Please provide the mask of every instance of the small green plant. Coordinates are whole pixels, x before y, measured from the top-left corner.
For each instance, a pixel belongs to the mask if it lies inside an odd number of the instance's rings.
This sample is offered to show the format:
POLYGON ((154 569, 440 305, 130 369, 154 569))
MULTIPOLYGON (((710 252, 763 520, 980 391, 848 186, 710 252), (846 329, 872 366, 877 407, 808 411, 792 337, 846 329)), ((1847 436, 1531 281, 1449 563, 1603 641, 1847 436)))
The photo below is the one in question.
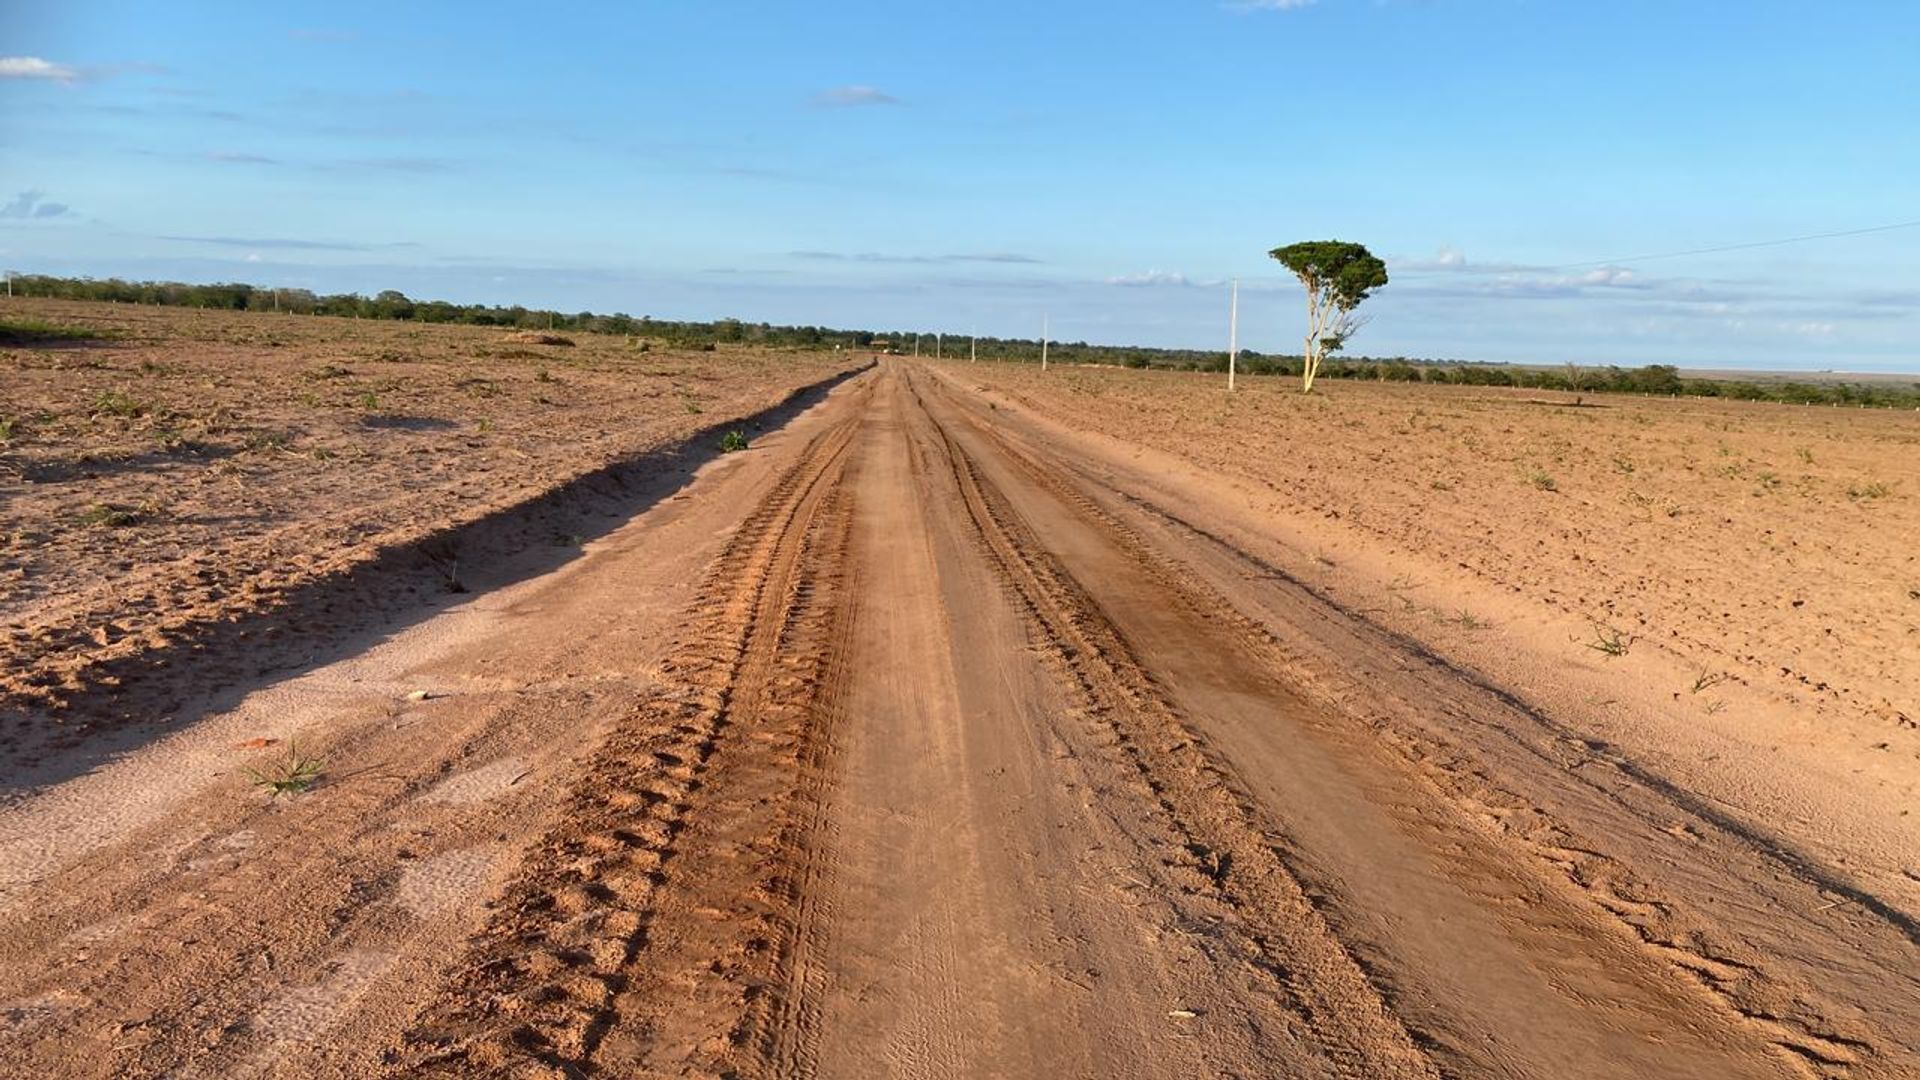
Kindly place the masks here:
POLYGON ((1630 475, 1635 472, 1635 466, 1633 462, 1624 456, 1617 456, 1613 458, 1613 462, 1615 470, 1623 474, 1630 475))
POLYGON ((142 415, 148 411, 148 406, 122 391, 116 390, 106 390, 96 396, 92 406, 93 415, 107 415, 125 418, 133 418, 142 415))
POLYGON ((1595 634, 1594 640, 1584 643, 1587 647, 1611 657, 1623 656, 1627 654, 1634 639, 1631 635, 1604 624, 1596 624, 1594 628, 1595 634))
POLYGON ((1885 497, 1892 493, 1892 486, 1880 480, 1851 484, 1847 489, 1847 495, 1856 501, 1877 499, 1885 497))
POLYGON ((1814 460, 1814 456, 1810 448, 1805 446, 1795 448, 1795 454, 1803 464, 1812 464, 1814 460))
POLYGON ((1491 624, 1487 621, 1478 617, 1463 608, 1453 621, 1460 626, 1468 630, 1480 630, 1488 628, 1491 624))
POLYGON ((138 524, 145 515, 141 509, 121 506, 105 503, 95 503, 78 516, 79 525, 91 528, 121 528, 138 524))
POLYGON ((720 452, 727 453, 746 450, 750 444, 746 436, 740 430, 736 429, 728 432, 724 435, 720 443, 720 452))
POLYGON ((1551 492, 1557 491, 1557 481, 1550 475, 1542 471, 1536 471, 1528 478, 1531 485, 1540 490, 1551 492))
POLYGON ((368 390, 359 395, 358 402, 361 408, 369 412, 377 412, 381 406, 378 395, 373 390, 368 390))
POLYGON ((16 435, 18 422, 16 417, 0 416, 0 444, 10 443, 16 435))
POLYGON ((261 770, 250 768, 245 770, 255 787, 267 790, 275 797, 300 793, 309 789, 321 776, 324 764, 323 758, 301 755, 296 744, 289 742, 287 756, 261 770))

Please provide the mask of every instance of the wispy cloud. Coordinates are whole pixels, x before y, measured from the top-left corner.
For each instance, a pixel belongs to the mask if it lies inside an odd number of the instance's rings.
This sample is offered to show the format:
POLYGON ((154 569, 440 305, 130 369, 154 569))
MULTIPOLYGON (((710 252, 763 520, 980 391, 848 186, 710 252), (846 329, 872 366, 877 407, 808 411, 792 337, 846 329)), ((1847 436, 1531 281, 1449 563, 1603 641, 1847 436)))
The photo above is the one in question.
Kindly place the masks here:
POLYGON ((69 83, 79 78, 79 71, 69 66, 48 61, 38 57, 19 56, 15 57, 0 57, 0 78, 51 81, 69 83))
POLYGON ((207 159, 214 162, 226 164, 253 165, 278 165, 282 163, 277 159, 257 154, 241 152, 223 152, 212 152, 206 155, 207 159))
POLYGON ((869 106, 888 106, 904 104, 901 99, 871 86, 859 85, 848 85, 825 90, 814 96, 812 103, 815 107, 834 108, 869 106))
POLYGON ((1228 10, 1242 12, 1275 11, 1290 11, 1302 9, 1313 5, 1317 0, 1229 0, 1221 5, 1228 10))
POLYGON ((454 163, 443 159, 419 157, 372 157, 368 158, 345 159, 337 164, 344 167, 421 174, 427 174, 451 172, 455 167, 454 163))
POLYGON ((868 253, 846 253, 822 251, 796 251, 788 253, 790 258, 814 261, 832 261, 891 264, 936 264, 967 263, 1012 264, 1040 264, 1042 260, 1026 255, 1014 253, 970 253, 935 255, 927 255, 868 253))
POLYGON ((229 247, 306 251, 354 251, 359 252, 389 249, 419 247, 415 242, 397 242, 378 244, 320 241, 288 238, 266 238, 209 236, 159 235, 157 239, 179 242, 229 247))
POLYGON ((71 214, 70 208, 64 203, 46 201, 44 192, 35 190, 21 192, 0 208, 0 219, 22 219, 43 220, 63 217, 71 214))

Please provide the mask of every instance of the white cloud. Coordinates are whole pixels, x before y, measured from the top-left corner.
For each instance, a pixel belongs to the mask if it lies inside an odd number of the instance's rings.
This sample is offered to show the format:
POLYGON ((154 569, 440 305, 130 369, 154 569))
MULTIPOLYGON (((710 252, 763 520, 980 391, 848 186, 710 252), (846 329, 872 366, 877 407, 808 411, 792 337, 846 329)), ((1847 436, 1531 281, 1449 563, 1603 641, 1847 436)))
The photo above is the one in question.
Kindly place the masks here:
POLYGON ((850 107, 904 104, 899 98, 871 86, 857 85, 847 85, 826 90, 813 97, 813 104, 817 107, 839 108, 850 107))
POLYGON ((1230 10, 1242 12, 1267 11, 1287 11, 1303 9, 1314 4, 1317 0, 1230 0, 1222 6, 1230 10))
POLYGON ((1578 284, 1614 287, 1630 287, 1637 281, 1634 271, 1623 267, 1613 266, 1605 266, 1590 270, 1576 279, 1578 284))
POLYGON ((1170 286, 1186 286, 1190 283, 1185 274, 1153 270, 1148 272, 1111 276, 1105 279, 1106 284, 1129 287, 1170 286))
POLYGON ((70 83, 78 77, 78 72, 73 68, 36 57, 0 57, 0 78, 21 79, 35 79, 70 83))

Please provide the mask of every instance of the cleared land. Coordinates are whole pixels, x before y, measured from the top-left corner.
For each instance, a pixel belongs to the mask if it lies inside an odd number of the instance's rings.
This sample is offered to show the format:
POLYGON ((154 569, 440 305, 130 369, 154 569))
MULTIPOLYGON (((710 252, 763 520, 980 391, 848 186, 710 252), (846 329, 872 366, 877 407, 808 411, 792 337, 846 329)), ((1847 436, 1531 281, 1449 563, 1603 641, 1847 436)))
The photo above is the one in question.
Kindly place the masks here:
MULTIPOLYGON (((156 679, 146 656, 155 650, 192 651, 218 635, 268 631, 247 621, 300 598, 300 629, 310 632, 349 625, 333 612, 392 603, 394 595, 460 591, 459 529, 584 480, 615 491, 626 480, 609 472, 715 425, 725 426, 854 365, 826 353, 641 351, 626 339, 587 335, 572 338, 492 329, 19 300, 0 307, 0 319, 98 331, 102 335, 0 350, 0 619, 9 628, 0 648, 0 701, 14 716, 0 727, 0 745, 16 746, 46 732, 46 717, 68 730, 174 714, 182 688, 156 679), (408 577, 365 573, 376 568, 428 570, 408 577)), ((603 508, 561 520, 549 506, 542 542, 565 548, 608 527, 603 508)))
MULTIPOLYGON (((622 522, 554 564, 531 556, 541 514, 459 550, 466 595, 423 598, 335 654, 186 699, 179 720, 59 781, 20 785, 0 821, 0 1073, 79 1075, 1707 1077, 1907 1077, 1920 1069, 1920 954, 1911 805, 1917 776, 1908 674, 1883 672, 1889 708, 1746 670, 1742 652, 1775 662, 1776 632, 1666 634, 1729 576, 1642 589, 1644 613, 1582 606, 1616 588, 1601 557, 1553 531, 1609 528, 1600 468, 1535 456, 1589 428, 1631 443, 1633 476, 1769 460, 1757 429, 1695 431, 1700 468, 1683 467, 1689 423, 1673 402, 1571 410, 1495 395, 1339 385, 1311 403, 1263 385, 1232 401, 1199 378, 885 361, 815 395, 745 453, 636 479, 592 504, 622 522), (294 742, 323 764, 312 790, 275 800, 248 781, 294 742), (1620 633, 1621 656, 1586 647, 1601 615, 1620 633)), ((1904 477, 1864 508, 1843 491, 1792 540, 1874 552, 1874 526, 1911 521, 1904 477)), ((1813 446, 1814 492, 1889 460, 1915 420, 1884 417, 1813 446)), ((1639 493, 1727 519, 1791 489, 1715 494, 1674 476, 1639 493)), ((1647 576, 1742 549, 1708 532, 1638 549, 1647 576)), ((1912 637, 1846 639, 1892 666, 1912 637)), ((224 638, 181 666, 190 672, 246 647, 224 638)), ((84 761, 104 732, 39 764, 84 761)))

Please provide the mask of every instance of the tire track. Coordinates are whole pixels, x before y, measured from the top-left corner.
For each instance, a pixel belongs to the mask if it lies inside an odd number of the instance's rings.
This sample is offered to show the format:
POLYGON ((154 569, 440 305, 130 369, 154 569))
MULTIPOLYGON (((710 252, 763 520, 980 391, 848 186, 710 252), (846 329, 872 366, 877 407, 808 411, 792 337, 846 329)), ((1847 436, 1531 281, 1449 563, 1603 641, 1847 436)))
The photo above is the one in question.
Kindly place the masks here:
POLYGON ((841 479, 860 409, 856 400, 847 419, 817 436, 741 526, 707 576, 680 642, 662 666, 668 689, 642 702, 586 763, 561 824, 538 844, 445 992, 411 1033, 404 1068, 451 1075, 581 1075, 603 1069, 717 1067, 755 1021, 756 1001, 776 962, 782 926, 796 894, 787 860, 795 834, 792 803, 827 736, 818 728, 839 627, 847 513, 841 479))
POLYGON ((1258 823, 1258 812, 1217 762, 1201 748, 1185 719, 1092 599, 1039 541, 916 392, 915 396, 941 436, 950 468, 978 535, 1026 614, 1036 643, 1084 699, 1086 716, 1105 726, 1135 772, 1133 787, 1158 806, 1185 850, 1169 862, 1189 892, 1208 893, 1235 916, 1207 932, 1224 959, 1261 973, 1296 1019, 1283 1038, 1316 1057, 1332 1076, 1439 1078, 1441 1071, 1422 1046, 1425 1041, 1401 1022, 1278 855, 1273 838, 1258 823))

